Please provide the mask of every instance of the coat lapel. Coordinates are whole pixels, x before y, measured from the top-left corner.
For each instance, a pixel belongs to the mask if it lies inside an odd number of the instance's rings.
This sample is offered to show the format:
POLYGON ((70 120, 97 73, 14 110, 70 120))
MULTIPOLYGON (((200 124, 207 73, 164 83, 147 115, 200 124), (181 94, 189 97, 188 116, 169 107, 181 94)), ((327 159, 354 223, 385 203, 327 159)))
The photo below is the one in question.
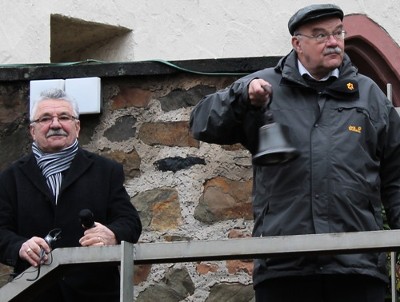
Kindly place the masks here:
MULTIPOLYGON (((29 180, 44 194, 49 197, 50 201, 54 199, 53 195, 49 188, 41 171, 37 164, 36 160, 33 154, 31 154, 20 160, 20 168, 29 180)), ((89 168, 93 161, 90 155, 86 154, 80 147, 75 157, 72 162, 68 172, 63 179, 61 187, 60 194, 61 195, 63 190, 64 190, 73 183, 89 168)))
POLYGON ((33 153, 29 155, 20 160, 20 168, 21 170, 24 174, 33 184, 35 186, 44 194, 49 197, 50 200, 53 200, 54 198, 51 192, 41 171, 37 164, 36 160, 33 154, 33 153))
POLYGON ((79 148, 77 153, 74 158, 68 171, 65 178, 64 177, 62 183, 60 193, 61 195, 63 190, 64 190, 78 179, 90 166, 93 162, 93 160, 89 154, 85 152, 84 153, 83 149, 79 148))

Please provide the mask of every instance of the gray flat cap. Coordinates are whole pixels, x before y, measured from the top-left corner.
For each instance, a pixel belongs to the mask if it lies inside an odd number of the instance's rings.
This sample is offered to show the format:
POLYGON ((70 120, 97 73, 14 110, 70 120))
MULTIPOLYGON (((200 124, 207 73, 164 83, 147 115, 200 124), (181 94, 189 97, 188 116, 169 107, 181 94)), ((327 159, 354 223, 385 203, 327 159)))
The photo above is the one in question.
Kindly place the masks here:
POLYGON ((343 11, 337 6, 333 4, 314 4, 303 8, 297 11, 290 19, 288 23, 288 28, 291 35, 293 35, 295 31, 299 26, 311 21, 326 17, 335 16, 343 20, 343 11))

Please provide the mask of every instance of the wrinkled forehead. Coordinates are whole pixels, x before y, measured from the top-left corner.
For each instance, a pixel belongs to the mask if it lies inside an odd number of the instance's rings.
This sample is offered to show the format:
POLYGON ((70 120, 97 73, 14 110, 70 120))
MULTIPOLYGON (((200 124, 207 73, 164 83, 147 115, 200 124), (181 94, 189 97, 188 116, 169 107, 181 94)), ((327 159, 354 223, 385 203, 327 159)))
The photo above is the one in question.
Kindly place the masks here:
POLYGON ((71 114, 73 113, 73 109, 71 104, 67 101, 58 99, 57 100, 51 99, 47 99, 49 100, 43 100, 38 103, 35 115, 38 116, 46 114, 51 114, 49 115, 55 114, 66 113, 71 114))

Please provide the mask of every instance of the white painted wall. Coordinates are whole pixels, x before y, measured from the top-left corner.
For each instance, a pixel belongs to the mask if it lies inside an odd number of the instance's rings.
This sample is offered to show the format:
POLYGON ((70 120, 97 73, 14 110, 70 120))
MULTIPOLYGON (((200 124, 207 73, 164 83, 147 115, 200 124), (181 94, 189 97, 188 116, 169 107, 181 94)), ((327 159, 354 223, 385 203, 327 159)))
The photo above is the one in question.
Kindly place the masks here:
MULTIPOLYGON (((50 63, 50 14, 60 14, 75 18, 131 28, 133 33, 129 38, 126 49, 116 51, 116 61, 134 61, 155 59, 174 60, 241 57, 251 57, 286 54, 290 49, 290 38, 287 28, 287 22, 291 15, 299 8, 306 5, 326 1, 310 0, 135 0, 18 0, 11 1, 1 0, 0 21, 0 64, 35 63, 50 63)), ((345 14, 360 13, 365 14, 385 29, 397 44, 400 44, 400 0, 336 0, 332 2, 342 7, 345 14)))

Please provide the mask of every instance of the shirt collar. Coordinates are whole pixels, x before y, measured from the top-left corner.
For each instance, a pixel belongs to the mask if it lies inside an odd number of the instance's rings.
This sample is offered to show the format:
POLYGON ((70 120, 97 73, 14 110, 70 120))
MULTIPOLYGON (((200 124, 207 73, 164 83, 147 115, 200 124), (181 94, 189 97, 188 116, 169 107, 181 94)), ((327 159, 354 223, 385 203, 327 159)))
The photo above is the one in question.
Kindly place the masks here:
POLYGON ((324 81, 328 80, 331 76, 338 78, 339 76, 339 70, 340 69, 336 68, 327 74, 326 76, 319 80, 315 79, 308 71, 300 61, 299 59, 298 61, 298 68, 299 72, 301 75, 302 76, 306 74, 312 78, 313 79, 317 81, 324 81))

